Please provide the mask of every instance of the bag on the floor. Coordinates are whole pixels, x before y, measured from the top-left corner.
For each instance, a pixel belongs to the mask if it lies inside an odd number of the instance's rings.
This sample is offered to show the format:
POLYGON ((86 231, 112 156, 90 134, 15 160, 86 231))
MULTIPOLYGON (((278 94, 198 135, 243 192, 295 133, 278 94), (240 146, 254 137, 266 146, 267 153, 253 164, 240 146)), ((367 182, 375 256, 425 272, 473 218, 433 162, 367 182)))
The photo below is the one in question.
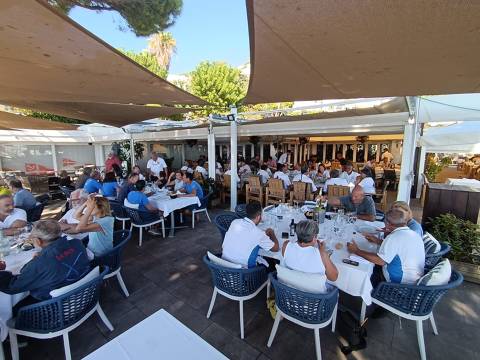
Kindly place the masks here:
POLYGON ((336 327, 336 331, 339 336, 343 338, 347 345, 343 345, 340 341, 340 350, 346 355, 356 350, 360 350, 366 348, 367 346, 366 338, 367 334, 366 327, 366 320, 361 325, 359 322, 349 311, 341 311, 339 310, 337 314, 336 327))

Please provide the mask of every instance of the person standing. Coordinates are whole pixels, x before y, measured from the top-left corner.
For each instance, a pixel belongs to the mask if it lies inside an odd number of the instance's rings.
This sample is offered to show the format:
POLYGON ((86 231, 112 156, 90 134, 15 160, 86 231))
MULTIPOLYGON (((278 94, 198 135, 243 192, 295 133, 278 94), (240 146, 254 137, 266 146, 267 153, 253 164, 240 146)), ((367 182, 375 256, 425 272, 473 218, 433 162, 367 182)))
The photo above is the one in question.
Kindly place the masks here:
POLYGON ((159 157, 157 153, 154 150, 151 154, 151 159, 148 160, 147 165, 147 174, 149 178, 149 180, 154 181, 156 181, 159 177, 160 179, 160 172, 164 171, 165 172, 165 176, 168 177, 168 169, 166 163, 163 158, 159 157))
POLYGON ((393 159, 393 154, 390 153, 388 148, 386 147, 385 147, 381 156, 381 160, 384 161, 384 164, 389 165, 393 159))
POLYGON ((114 170, 113 167, 114 164, 118 166, 119 167, 121 167, 121 161, 117 155, 116 156, 115 152, 111 151, 108 155, 106 160, 105 161, 105 171, 106 173, 110 172, 114 170))

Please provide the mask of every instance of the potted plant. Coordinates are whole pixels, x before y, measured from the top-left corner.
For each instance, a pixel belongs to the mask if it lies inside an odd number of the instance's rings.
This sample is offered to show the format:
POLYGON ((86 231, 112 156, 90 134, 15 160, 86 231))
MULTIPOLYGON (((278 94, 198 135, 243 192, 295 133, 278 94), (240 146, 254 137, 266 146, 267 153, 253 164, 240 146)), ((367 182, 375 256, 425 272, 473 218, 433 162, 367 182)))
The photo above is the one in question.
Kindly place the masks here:
POLYGON ((480 226, 469 221, 459 218, 454 215, 450 214, 443 214, 433 219, 430 219, 430 232, 439 241, 448 243, 452 248, 450 252, 447 256, 451 261, 452 265, 458 270, 463 273, 466 280, 471 282, 480 283, 480 226))

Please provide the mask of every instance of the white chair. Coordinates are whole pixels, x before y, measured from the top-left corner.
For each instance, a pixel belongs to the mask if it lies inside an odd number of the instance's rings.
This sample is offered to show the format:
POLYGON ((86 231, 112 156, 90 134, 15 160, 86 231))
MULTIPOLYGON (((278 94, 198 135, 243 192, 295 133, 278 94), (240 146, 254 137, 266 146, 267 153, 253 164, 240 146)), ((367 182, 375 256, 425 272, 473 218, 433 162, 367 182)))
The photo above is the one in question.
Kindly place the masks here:
POLYGON ((192 210, 192 229, 194 229, 195 225, 195 214, 203 212, 205 212, 206 215, 210 223, 211 221, 207 208, 208 202, 208 200, 211 195, 211 193, 209 193, 201 199, 200 200, 201 204, 199 208, 197 209, 192 210))
POLYGON ((100 288, 104 277, 108 270, 106 268, 101 274, 86 282, 85 280, 94 270, 84 278, 69 286, 72 290, 51 299, 47 300, 20 308, 16 317, 9 320, 7 324, 9 328, 9 332, 12 360, 19 360, 19 351, 17 337, 18 335, 41 339, 46 339, 63 336, 65 356, 67 360, 71 359, 69 340, 68 333, 80 325, 96 311, 105 325, 111 331, 113 331, 113 327, 100 306, 99 301, 100 288))
POLYGON ((319 329, 323 328, 332 323, 332 332, 335 331, 336 318, 337 314, 338 292, 337 288, 331 287, 326 294, 311 294, 290 287, 281 283, 277 279, 276 274, 273 273, 268 276, 275 290, 275 300, 277 312, 272 330, 267 345, 270 348, 279 326, 280 321, 284 318, 303 327, 314 330, 316 354, 318 360, 322 358, 321 351, 319 329))
POLYGON ((162 227, 162 237, 165 238, 165 225, 164 218, 159 215, 158 214, 158 218, 152 220, 146 221, 143 220, 140 214, 141 211, 138 209, 138 205, 130 204, 125 198, 125 209, 131 221, 130 231, 133 231, 134 226, 139 229, 139 246, 142 246, 143 238, 143 228, 147 228, 157 224, 161 223, 162 227))

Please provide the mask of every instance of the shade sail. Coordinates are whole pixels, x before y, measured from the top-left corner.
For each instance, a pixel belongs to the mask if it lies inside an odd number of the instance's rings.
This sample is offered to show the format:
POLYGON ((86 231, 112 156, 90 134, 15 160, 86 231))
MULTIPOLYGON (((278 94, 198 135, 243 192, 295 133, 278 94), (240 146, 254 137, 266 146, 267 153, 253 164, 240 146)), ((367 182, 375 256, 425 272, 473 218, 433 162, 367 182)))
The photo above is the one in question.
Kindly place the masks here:
POLYGON ((426 152, 449 153, 480 153, 480 120, 478 121, 474 121, 454 124, 449 126, 444 126, 432 127, 425 129, 424 134, 420 140, 420 144, 426 147, 426 152))
POLYGON ((201 105, 205 102, 155 75, 134 62, 62 14, 58 13, 42 0, 1 0, 0 8, 0 103, 11 104, 25 100, 41 102, 83 102, 137 104, 176 104, 201 105))
POLYGON ((149 106, 125 104, 106 103, 62 102, 19 101, 9 104, 17 107, 33 109, 43 112, 51 113, 75 119, 84 120, 90 122, 96 122, 119 127, 138 122, 158 117, 164 117, 188 112, 188 109, 163 106, 149 106))
POLYGON ((71 124, 64 123, 26 116, 5 112, 0 111, 0 130, 23 129, 46 130, 76 130, 78 126, 71 124))
POLYGON ((465 0, 406 0, 402 1, 308 0, 247 0, 251 55, 251 76, 245 103, 261 103, 287 101, 432 94, 469 93, 480 91, 480 38, 479 32, 480 2, 465 0))

